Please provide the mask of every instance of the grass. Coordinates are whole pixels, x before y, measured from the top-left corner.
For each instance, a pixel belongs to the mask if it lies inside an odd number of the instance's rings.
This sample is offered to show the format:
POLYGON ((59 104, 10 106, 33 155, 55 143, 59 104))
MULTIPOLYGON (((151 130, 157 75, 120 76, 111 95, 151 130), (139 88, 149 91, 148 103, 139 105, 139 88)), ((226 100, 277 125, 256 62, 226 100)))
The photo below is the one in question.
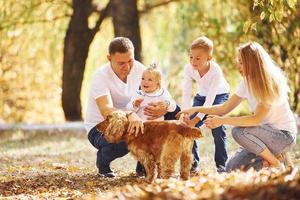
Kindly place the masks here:
MULTIPOLYGON (((95 166, 96 155, 96 151, 89 142, 85 134, 62 133, 36 132, 29 132, 16 131, 0 133, 0 197, 17 198, 80 198, 90 198, 95 194, 102 196, 117 189, 127 184, 139 183, 140 179, 133 176, 136 162, 129 154, 113 162, 112 167, 120 176, 115 179, 105 179, 97 176, 97 170, 95 166)), ((209 173, 215 171, 213 158, 214 156, 214 148, 213 139, 209 132, 205 130, 205 137, 199 140, 200 149, 201 167, 202 170, 209 173)), ((298 142, 292 154, 294 160, 296 165, 300 167, 300 146, 298 137, 298 142)), ((230 158, 238 147, 228 133, 228 148, 230 158)))

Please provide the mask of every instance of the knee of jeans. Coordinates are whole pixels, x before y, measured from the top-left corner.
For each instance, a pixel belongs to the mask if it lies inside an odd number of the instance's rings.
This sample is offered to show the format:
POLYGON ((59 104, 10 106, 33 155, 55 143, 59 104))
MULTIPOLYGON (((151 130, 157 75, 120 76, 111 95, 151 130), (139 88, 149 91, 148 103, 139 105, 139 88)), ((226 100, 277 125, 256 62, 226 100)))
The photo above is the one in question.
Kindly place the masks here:
POLYGON ((242 134, 243 130, 243 128, 239 127, 234 127, 232 130, 232 136, 235 141, 238 141, 240 138, 242 134))

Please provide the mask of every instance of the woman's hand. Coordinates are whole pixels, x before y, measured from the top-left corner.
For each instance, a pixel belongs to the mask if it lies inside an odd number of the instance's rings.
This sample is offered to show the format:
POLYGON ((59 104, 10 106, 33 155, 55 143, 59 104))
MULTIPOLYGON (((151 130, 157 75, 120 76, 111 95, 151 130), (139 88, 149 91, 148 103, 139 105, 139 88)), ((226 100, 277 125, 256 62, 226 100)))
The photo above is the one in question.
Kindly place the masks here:
POLYGON ((211 129, 217 128, 218 127, 222 125, 223 125, 223 121, 222 123, 223 117, 213 115, 209 115, 205 121, 204 120, 204 124, 207 125, 205 126, 211 129))
POLYGON ((132 113, 128 115, 128 119, 129 123, 128 128, 127 130, 129 134, 131 134, 135 133, 135 136, 137 136, 139 132, 140 129, 143 135, 144 131, 144 126, 142 121, 136 113, 132 112, 132 113))
POLYGON ((167 112, 167 110, 168 106, 166 102, 162 101, 159 102, 151 103, 150 103, 145 107, 144 112, 145 115, 150 116, 146 119, 150 120, 153 120, 165 115, 167 112))

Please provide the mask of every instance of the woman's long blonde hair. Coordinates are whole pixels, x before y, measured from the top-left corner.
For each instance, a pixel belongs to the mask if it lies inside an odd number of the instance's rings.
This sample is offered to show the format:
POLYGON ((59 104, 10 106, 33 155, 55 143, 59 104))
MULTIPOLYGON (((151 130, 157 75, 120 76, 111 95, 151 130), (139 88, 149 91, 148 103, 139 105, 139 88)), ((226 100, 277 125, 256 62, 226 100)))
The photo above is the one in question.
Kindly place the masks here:
POLYGON ((255 42, 249 42, 239 47, 239 51, 241 58, 243 66, 244 75, 246 79, 248 85, 249 91, 255 98, 259 103, 266 104, 272 104, 275 100, 283 97, 287 99, 287 94, 289 91, 287 80, 282 71, 272 59, 269 55, 264 49, 261 45, 255 42))

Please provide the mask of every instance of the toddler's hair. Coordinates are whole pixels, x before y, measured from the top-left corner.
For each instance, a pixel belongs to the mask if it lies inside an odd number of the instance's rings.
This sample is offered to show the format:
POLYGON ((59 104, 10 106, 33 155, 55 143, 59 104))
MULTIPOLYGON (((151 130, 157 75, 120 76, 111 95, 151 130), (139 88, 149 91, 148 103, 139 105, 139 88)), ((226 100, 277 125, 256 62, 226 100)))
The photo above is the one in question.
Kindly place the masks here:
POLYGON ((196 38, 192 43, 190 47, 190 50, 195 49, 202 49, 207 52, 210 56, 212 56, 213 50, 213 44, 212 40, 211 40, 208 38, 204 36, 203 36, 196 38))
POLYGON ((157 63, 154 62, 150 64, 150 67, 146 68, 145 72, 146 71, 150 73, 150 74, 154 76, 155 80, 159 83, 159 87, 161 87, 161 83, 162 75, 161 70, 160 72, 159 67, 157 63))

